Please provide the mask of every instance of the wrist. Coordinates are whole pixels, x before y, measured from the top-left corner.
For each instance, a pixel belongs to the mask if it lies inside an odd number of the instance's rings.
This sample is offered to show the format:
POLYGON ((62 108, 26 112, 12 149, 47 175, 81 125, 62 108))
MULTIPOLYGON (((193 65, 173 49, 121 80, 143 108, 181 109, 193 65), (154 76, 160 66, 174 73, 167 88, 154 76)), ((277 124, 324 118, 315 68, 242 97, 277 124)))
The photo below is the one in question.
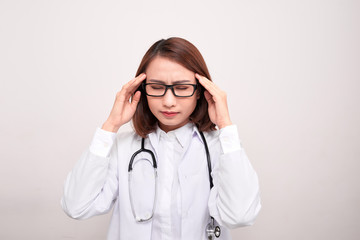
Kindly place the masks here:
POLYGON ((116 133, 119 129, 121 127, 117 126, 116 126, 107 121, 102 125, 102 128, 100 129, 104 129, 103 130, 116 133))
POLYGON ((233 125, 231 121, 230 120, 223 123, 219 124, 218 125, 219 129, 225 128, 225 127, 233 125))

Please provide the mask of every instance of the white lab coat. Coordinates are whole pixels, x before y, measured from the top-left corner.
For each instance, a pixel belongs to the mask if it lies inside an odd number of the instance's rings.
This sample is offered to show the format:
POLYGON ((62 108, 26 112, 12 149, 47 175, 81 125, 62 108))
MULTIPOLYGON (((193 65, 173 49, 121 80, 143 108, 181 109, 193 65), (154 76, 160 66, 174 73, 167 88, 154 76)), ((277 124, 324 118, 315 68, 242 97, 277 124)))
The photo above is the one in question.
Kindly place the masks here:
MULTIPOLYGON (((236 126, 232 125, 220 130, 204 133, 209 148, 212 165, 212 174, 214 186, 210 191, 206 156, 203 143, 196 127, 194 127, 193 136, 186 153, 179 166, 178 173, 181 192, 182 213, 181 226, 181 239, 206 239, 205 229, 212 215, 221 227, 222 233, 220 239, 231 239, 229 229, 253 224, 256 217, 261 207, 260 201, 258 179, 238 139, 236 126)), ((84 219, 109 212, 114 205, 114 209, 108 233, 108 240, 151 240, 152 221, 139 223, 135 221, 130 205, 128 181, 128 165, 132 154, 141 148, 141 138, 132 131, 115 134, 110 134, 98 128, 93 139, 92 145, 103 145, 97 149, 97 156, 91 151, 91 147, 85 151, 65 181, 64 194, 61 203, 63 209, 71 217, 77 219, 84 219)), ((150 149, 157 156, 161 150, 157 148, 158 140, 153 132, 146 138, 145 148, 150 149)), ((166 172, 158 161, 158 179, 162 177, 161 171, 166 172)), ((151 203, 153 195, 151 190, 148 195, 151 203)), ((136 209, 146 209, 146 206, 140 206, 136 209)), ((148 191, 148 189, 139 189, 138 191, 148 191)))

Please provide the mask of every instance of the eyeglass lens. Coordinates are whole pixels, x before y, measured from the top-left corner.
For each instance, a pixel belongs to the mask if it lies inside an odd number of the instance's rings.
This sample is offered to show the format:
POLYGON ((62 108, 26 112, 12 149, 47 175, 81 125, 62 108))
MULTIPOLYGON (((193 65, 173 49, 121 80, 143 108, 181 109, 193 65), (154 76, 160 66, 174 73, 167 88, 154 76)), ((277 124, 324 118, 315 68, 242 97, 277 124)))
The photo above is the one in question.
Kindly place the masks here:
MULTIPOLYGON (((180 96, 185 97, 193 95, 195 89, 194 85, 188 84, 178 84, 176 85, 172 85, 172 87, 174 91, 176 96, 180 96)), ((159 84, 149 84, 145 85, 145 90, 148 95, 157 96, 162 96, 164 95, 167 88, 165 85, 159 84)))

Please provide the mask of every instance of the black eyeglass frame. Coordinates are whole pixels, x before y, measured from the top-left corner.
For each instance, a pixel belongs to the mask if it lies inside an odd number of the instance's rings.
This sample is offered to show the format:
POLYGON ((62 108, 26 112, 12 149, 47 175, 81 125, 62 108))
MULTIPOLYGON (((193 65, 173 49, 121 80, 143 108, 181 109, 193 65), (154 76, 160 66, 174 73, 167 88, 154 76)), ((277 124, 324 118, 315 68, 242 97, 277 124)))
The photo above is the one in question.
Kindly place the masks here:
POLYGON ((198 84, 178 84, 168 85, 160 83, 147 83, 143 82, 142 85, 142 87, 144 91, 147 96, 157 97, 161 97, 165 95, 168 89, 171 89, 172 93, 177 97, 189 97, 193 96, 198 87, 198 84), (180 96, 175 93, 174 86, 182 86, 180 85, 192 86, 194 89, 192 94, 187 96, 180 96), (152 95, 147 93, 146 88, 147 85, 158 85, 165 86, 165 90, 163 94, 164 95, 152 95))

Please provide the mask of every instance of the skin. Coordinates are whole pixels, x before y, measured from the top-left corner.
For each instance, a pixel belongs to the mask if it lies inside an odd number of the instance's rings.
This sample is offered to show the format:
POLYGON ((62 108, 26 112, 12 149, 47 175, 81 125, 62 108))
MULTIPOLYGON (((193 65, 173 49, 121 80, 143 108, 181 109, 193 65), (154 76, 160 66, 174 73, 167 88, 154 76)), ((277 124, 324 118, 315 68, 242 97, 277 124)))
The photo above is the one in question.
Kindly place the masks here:
MULTIPOLYGON (((176 97, 169 89, 163 97, 155 97, 147 96, 147 98, 150 110, 159 121, 159 127, 166 132, 179 128, 189 122, 189 117, 196 107, 198 96, 196 93, 190 97, 176 97), (164 113, 168 113, 175 114, 172 116, 168 116, 164 113)), ((146 72, 147 78, 146 83, 160 83, 170 85, 177 83, 181 83, 196 84, 195 76, 193 72, 185 68, 179 64, 162 57, 157 57, 148 65, 146 72)))
MULTIPOLYGON (((163 57, 156 57, 149 65, 145 73, 141 74, 124 85, 120 91, 116 95, 115 101, 109 116, 101 128, 106 131, 117 132, 121 126, 130 121, 135 112, 138 103, 142 92, 138 91, 134 94, 136 90, 145 79, 149 82, 162 82, 166 84, 173 84, 180 80, 184 80, 188 83, 194 84, 198 78, 200 84, 206 89, 204 93, 205 97, 208 102, 208 109, 210 120, 214 123, 221 129, 232 124, 230 118, 228 109, 226 93, 219 88, 211 81, 204 77, 185 68, 179 64, 163 57)), ((195 108, 198 96, 196 93, 191 97, 181 98, 174 96, 170 88, 163 97, 153 97, 147 96, 149 107, 152 112, 159 121, 159 127, 166 132, 179 128, 189 122, 189 117, 195 108), (170 112, 175 113, 171 117, 163 113, 170 112)))

